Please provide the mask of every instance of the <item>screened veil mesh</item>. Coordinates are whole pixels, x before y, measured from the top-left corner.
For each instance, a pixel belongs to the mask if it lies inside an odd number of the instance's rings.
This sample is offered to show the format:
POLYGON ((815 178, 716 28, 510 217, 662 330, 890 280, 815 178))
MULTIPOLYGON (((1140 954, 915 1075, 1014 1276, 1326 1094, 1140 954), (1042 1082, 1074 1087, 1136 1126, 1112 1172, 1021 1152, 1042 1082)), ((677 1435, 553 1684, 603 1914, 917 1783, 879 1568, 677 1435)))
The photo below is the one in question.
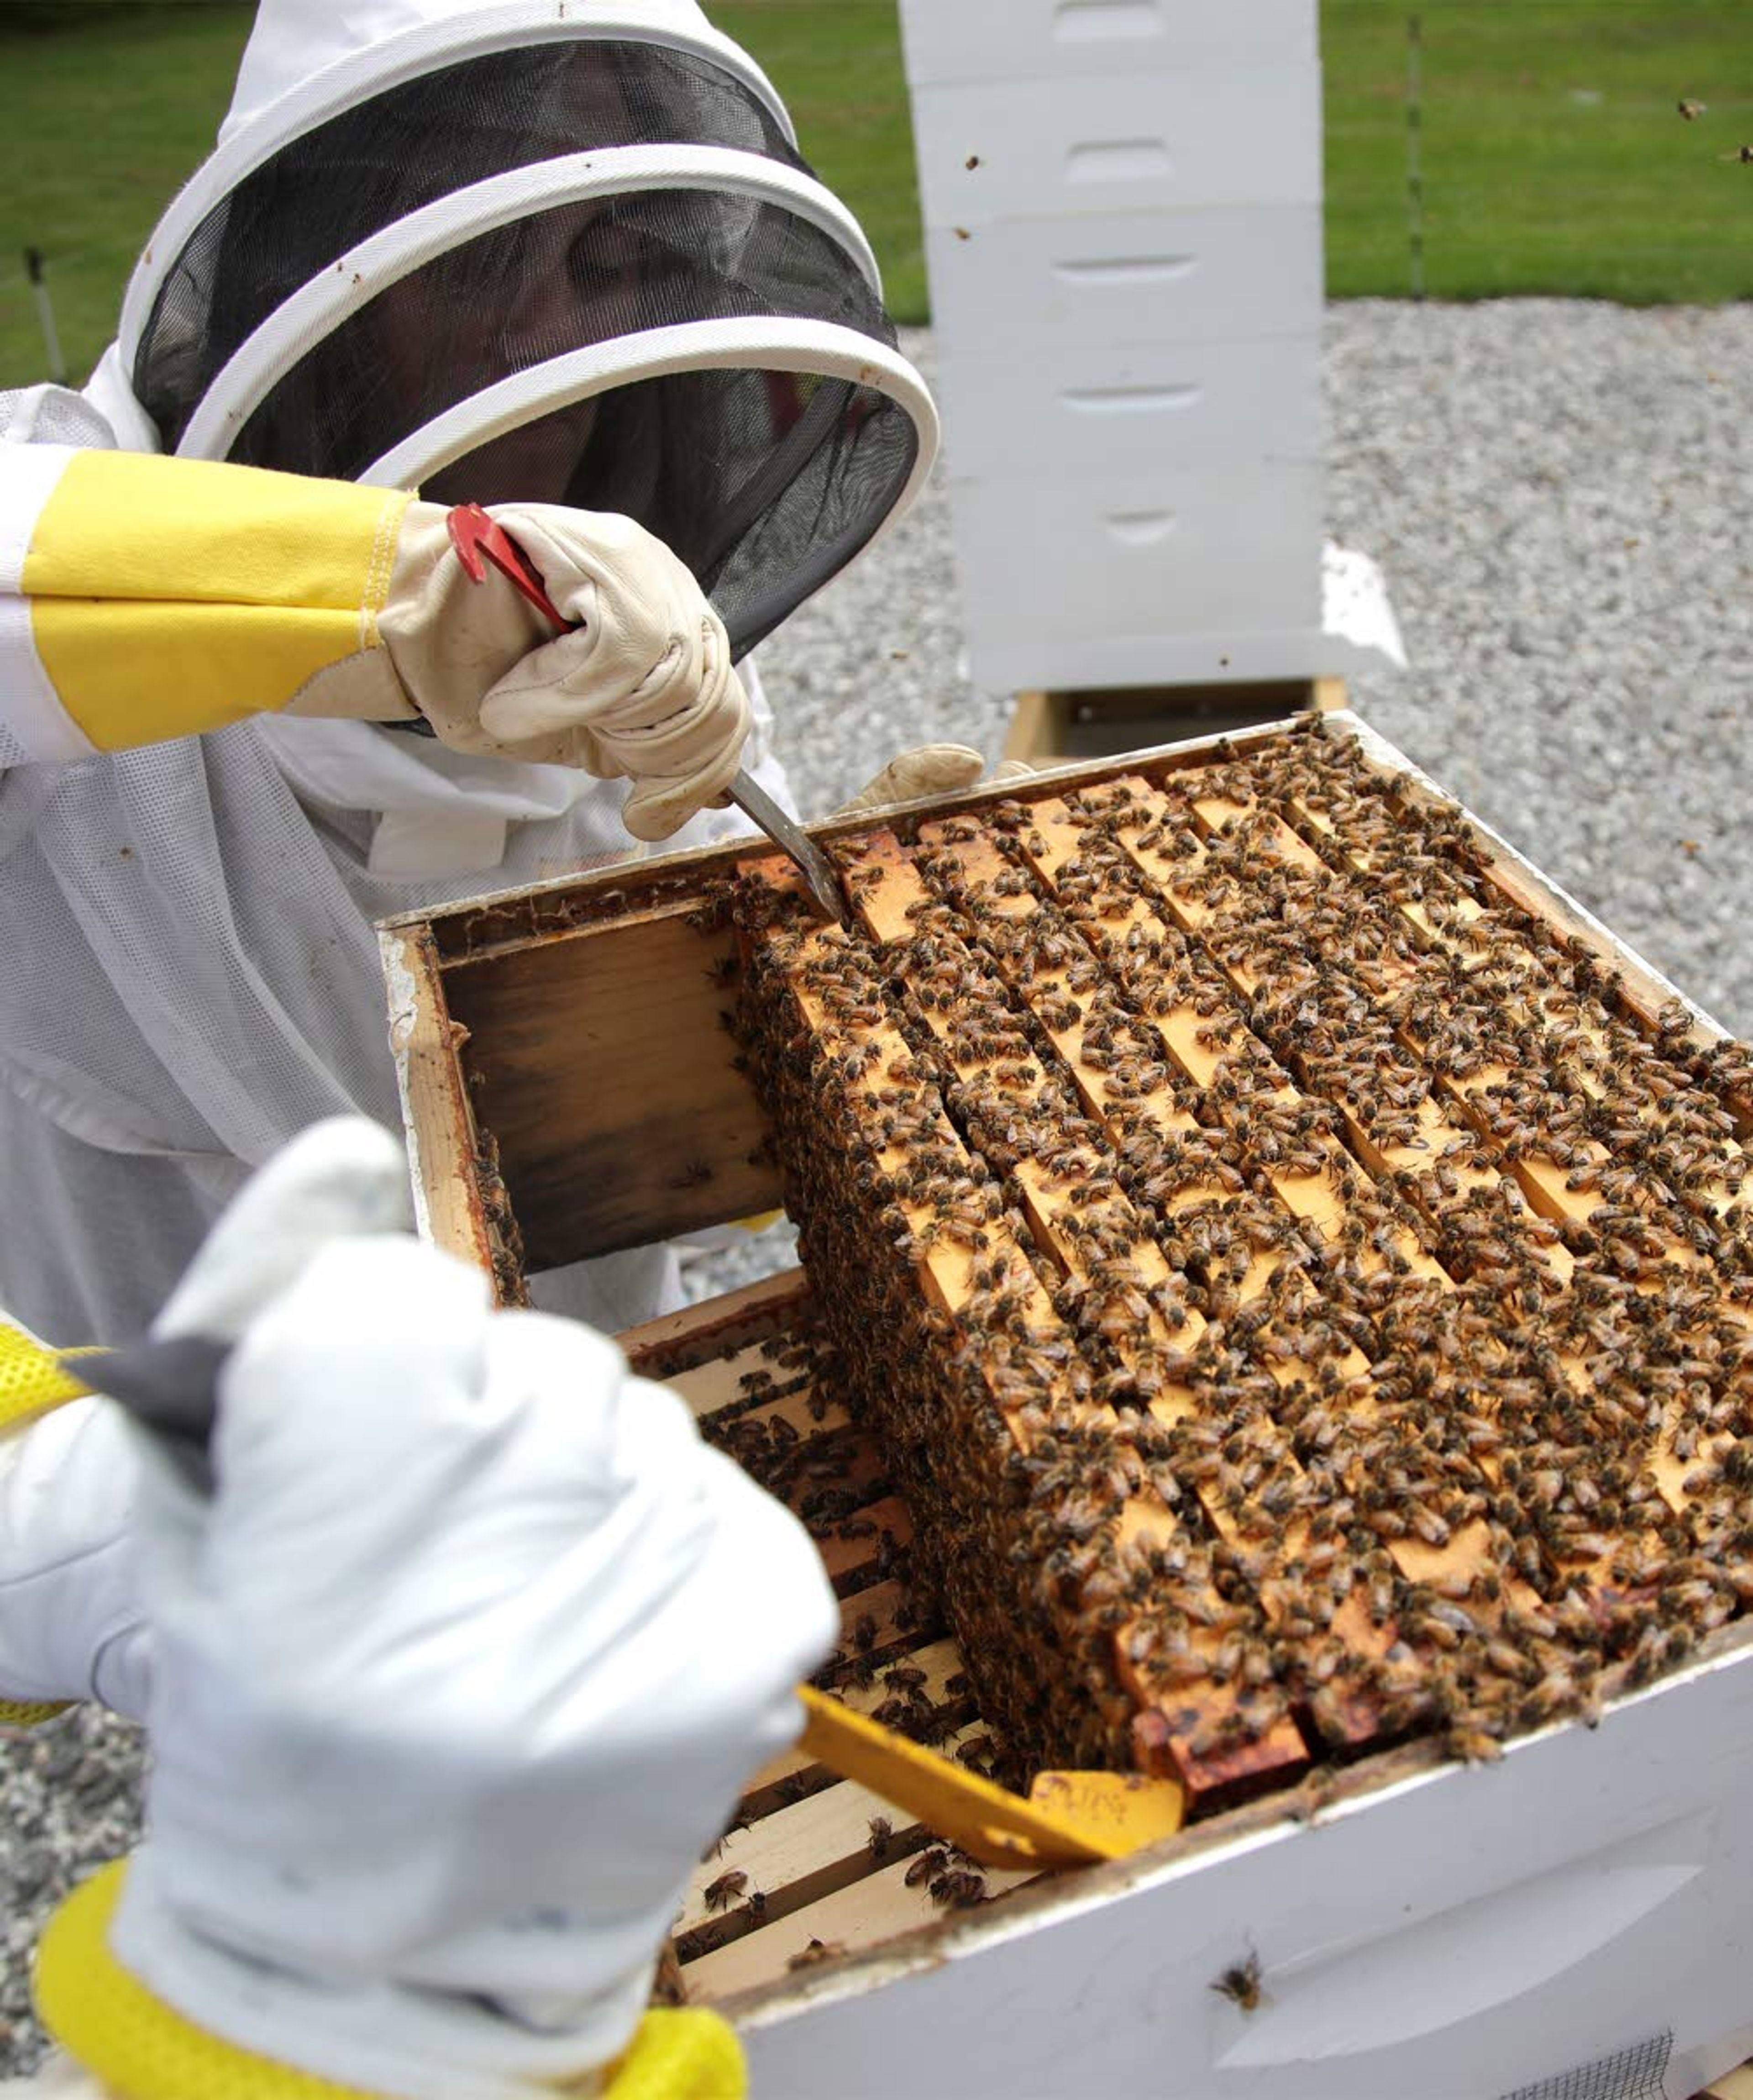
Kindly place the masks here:
POLYGON ((1665 2075, 1672 2050, 1672 2032, 1663 2032, 1624 2049, 1503 2095, 1500 2100, 1663 2100, 1665 2075))
MULTIPOLYGON (((891 346, 894 334, 868 285, 827 235, 781 207, 716 193, 672 190, 557 208, 461 245, 381 293, 299 360, 243 427, 231 457, 246 464, 282 465, 296 452, 309 471, 356 479, 384 452, 475 386, 588 346, 681 323, 782 317, 835 321, 891 346)), ((543 501, 626 513, 663 539, 694 571, 742 652, 854 554, 888 513, 911 472, 918 443, 910 416, 882 393, 838 380, 772 370, 714 369, 642 381, 562 408, 482 446, 424 485, 435 501, 543 501)))
POLYGON ((496 174, 586 148, 663 143, 727 146, 804 168, 771 112, 741 83, 705 60, 654 46, 593 40, 544 44, 474 58, 389 88, 280 148, 207 214, 167 274, 149 313, 133 364, 133 390, 172 451, 209 384, 243 341, 283 302, 359 241, 445 195, 496 174))
MULTIPOLYGON (((911 418, 886 395, 848 382, 774 371, 695 372, 618 389, 599 452, 587 451, 575 471, 567 501, 631 514, 668 544, 693 570, 725 624, 734 656, 740 659, 857 554, 890 512, 910 477, 919 441, 911 418)), ((442 500, 465 500, 473 462, 466 459, 432 485, 442 500)))
MULTIPOLYGON (((729 174, 711 188, 682 187, 676 174, 635 193, 558 203, 535 191, 523 217, 472 235, 460 222, 454 245, 390 285, 316 342, 288 347, 289 362, 245 420, 227 456, 239 462, 355 480, 429 422, 515 375, 575 351, 689 324, 733 322, 756 355, 795 322, 830 323, 892 351, 894 330, 857 261, 833 234, 783 203, 740 190, 729 174)), ((588 40, 478 57, 385 92, 280 149, 202 221, 157 294, 134 362, 135 392, 173 447, 217 373, 263 320, 361 240, 471 182, 584 149, 664 143, 730 149, 808 174, 773 115, 750 90, 707 61, 645 43, 588 40)), ((546 501, 628 514, 664 540, 697 574, 742 655, 861 549, 908 486, 921 443, 911 414, 877 386, 788 370, 716 368, 627 381, 545 411, 424 479, 422 494, 444 502, 546 501)))

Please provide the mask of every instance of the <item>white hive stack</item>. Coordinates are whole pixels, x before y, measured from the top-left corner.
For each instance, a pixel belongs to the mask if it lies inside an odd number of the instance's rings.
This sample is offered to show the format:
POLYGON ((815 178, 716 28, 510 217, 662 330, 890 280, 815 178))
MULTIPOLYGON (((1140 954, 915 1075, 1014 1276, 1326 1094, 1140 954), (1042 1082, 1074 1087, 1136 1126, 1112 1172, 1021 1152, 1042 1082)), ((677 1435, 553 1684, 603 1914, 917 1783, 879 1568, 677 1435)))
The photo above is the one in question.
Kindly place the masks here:
POLYGON ((1345 667, 1348 652, 1322 636, 1321 117, 1315 0, 901 0, 958 555, 974 679, 989 690, 1055 690, 1297 678, 1345 667))

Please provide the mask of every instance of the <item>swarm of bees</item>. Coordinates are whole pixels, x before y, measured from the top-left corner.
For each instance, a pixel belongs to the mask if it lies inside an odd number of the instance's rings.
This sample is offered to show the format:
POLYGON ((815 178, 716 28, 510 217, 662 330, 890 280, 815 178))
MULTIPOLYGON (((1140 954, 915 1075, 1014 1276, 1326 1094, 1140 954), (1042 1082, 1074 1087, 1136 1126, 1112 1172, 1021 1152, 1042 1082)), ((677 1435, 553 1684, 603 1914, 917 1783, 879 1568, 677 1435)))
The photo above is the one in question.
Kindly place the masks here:
MULTIPOLYGON (((735 902, 745 950, 737 1027, 776 1130, 788 1198, 851 1407, 875 1428, 914 1521, 914 1577, 959 1639, 984 1724, 1019 1763, 1169 1768, 1193 1784, 1195 1804, 1413 1733, 1483 1760, 1518 1732, 1596 1712, 1605 1693, 1671 1669, 1753 1596, 1753 1229, 1741 1141, 1753 1128, 1753 1055, 1702 1039, 1682 1008, 1648 1012, 1591 951, 1501 889, 1467 824, 1314 728, 1151 782, 1117 781, 923 827, 883 887, 887 915, 828 929, 757 878, 735 902)), ((927 1882, 968 1869, 910 1865, 927 1882)))

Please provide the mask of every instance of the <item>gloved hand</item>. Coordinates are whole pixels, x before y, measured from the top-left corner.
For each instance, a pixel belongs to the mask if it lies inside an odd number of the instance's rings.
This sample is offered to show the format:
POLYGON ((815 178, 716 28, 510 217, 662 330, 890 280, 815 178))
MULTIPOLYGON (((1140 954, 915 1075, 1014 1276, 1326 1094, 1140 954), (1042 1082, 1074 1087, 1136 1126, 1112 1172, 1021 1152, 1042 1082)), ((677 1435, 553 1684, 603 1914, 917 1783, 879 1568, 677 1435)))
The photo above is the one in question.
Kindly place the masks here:
MULTIPOLYGON (((972 787, 980 780, 986 763, 978 750, 954 743, 940 743, 910 748, 887 763, 865 788, 841 806, 837 815, 936 796, 945 795, 972 787)), ((1020 761, 1004 760, 994 768, 990 779, 995 783, 1028 776, 1033 770, 1020 761)))
POLYGON ((751 717, 721 624, 683 562, 628 518, 531 505, 497 510, 544 577, 553 602, 583 630, 557 637, 553 624, 496 571, 473 583, 450 540, 447 509, 390 490, 202 461, 41 445, 0 510, 0 539, 20 550, 29 614, 0 625, 0 670, 11 670, 20 695, 7 720, 16 761, 59 761, 221 729, 248 716, 271 712, 388 721, 425 717, 443 741, 462 751, 562 764, 634 782, 626 821, 641 838, 664 837, 721 792, 735 774, 751 717))
POLYGON ((152 1991, 202 2027, 244 2047, 343 2082, 438 2100, 504 2100, 613 2057, 640 2018, 657 1949, 695 1861, 722 1825, 742 1780, 801 1724, 791 1689, 832 1643, 838 1615, 814 1548, 791 1516, 699 1439, 685 1405, 665 1389, 632 1377, 613 1344, 570 1321, 491 1308, 483 1278, 436 1251, 381 1233, 330 1242, 287 1282, 288 1220, 309 1218, 311 1180, 345 1181, 350 1150, 364 1214, 385 1189, 394 1149, 373 1125, 320 1125, 265 1170, 219 1225, 154 1332, 243 1336, 221 1372, 210 1501, 152 1443, 143 1449, 137 1526, 154 1651, 147 1842, 130 1868, 109 1944, 152 1991), (266 1274, 253 1274, 257 1247, 277 1242, 266 1274))
MULTIPOLYGON (((137 1445, 121 1411, 104 1399, 89 1398, 64 1403, 0 1435, 0 1702, 20 1706, 95 1698, 134 1719, 144 1718, 150 1684, 151 1643, 134 1546, 137 1445)), ((407 1176, 399 1149, 383 1132, 369 1140, 346 1123, 322 1126, 304 1140, 293 1171, 271 1168, 244 1189, 153 1326, 155 1336, 195 1332, 234 1341, 267 1296, 297 1275, 315 1251, 339 1233, 393 1230, 408 1220, 407 1176)), ((22 1331, 0 1321, 0 1394, 10 1351, 54 1369, 54 1357, 22 1331)))
POLYGON ((663 839, 723 792, 737 770, 752 717, 722 624, 683 562, 630 518, 536 504, 496 505, 491 512, 529 558, 556 608, 583 627, 562 635, 496 571, 472 583, 451 546, 442 507, 415 502, 405 516, 380 630, 406 694, 443 740, 458 750, 579 767, 603 779, 628 777, 634 783, 623 819, 636 838, 663 839))
POLYGON ((68 1403, 0 1435, 0 1703, 21 1719, 37 1718, 24 1710, 94 1697, 133 1718, 143 1718, 149 1682, 149 1652, 133 1551, 132 1517, 137 1463, 130 1438, 117 1411, 104 1401, 89 1398, 68 1403))

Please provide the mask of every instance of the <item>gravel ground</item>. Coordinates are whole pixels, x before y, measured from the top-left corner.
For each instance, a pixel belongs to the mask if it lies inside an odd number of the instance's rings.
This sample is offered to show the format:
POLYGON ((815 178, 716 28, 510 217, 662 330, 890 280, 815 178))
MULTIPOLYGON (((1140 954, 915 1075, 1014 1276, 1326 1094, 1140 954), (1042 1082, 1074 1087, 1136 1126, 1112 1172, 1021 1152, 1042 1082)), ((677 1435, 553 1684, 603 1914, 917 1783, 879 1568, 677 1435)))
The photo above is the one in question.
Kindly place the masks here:
MULTIPOLYGON (((1412 668, 1351 680, 1354 707, 1732 1030, 1753 1034, 1753 892, 1744 861, 1753 731, 1745 700, 1753 659, 1753 307, 1632 312, 1585 302, 1519 302, 1458 308, 1369 302, 1331 307, 1326 332, 1329 531, 1384 568, 1412 668)), ((945 501, 934 488, 898 534, 767 645, 761 659, 800 809, 827 813, 900 748, 947 737, 998 752, 1009 702, 973 690, 964 675, 945 501)), ((90 1865, 127 1843, 135 1824, 139 1738, 131 1728, 80 1714, 0 1750, 7 1815, 0 1842, 0 1913, 7 1939, 0 1989, 0 2073, 29 2067, 40 2045, 27 2010, 25 1954, 43 1911, 90 1865)), ((771 1235, 745 1251, 698 1265, 694 1288, 714 1289, 782 1259, 783 1236, 771 1235)), ((929 336, 915 333, 907 347, 928 368, 929 336)))

